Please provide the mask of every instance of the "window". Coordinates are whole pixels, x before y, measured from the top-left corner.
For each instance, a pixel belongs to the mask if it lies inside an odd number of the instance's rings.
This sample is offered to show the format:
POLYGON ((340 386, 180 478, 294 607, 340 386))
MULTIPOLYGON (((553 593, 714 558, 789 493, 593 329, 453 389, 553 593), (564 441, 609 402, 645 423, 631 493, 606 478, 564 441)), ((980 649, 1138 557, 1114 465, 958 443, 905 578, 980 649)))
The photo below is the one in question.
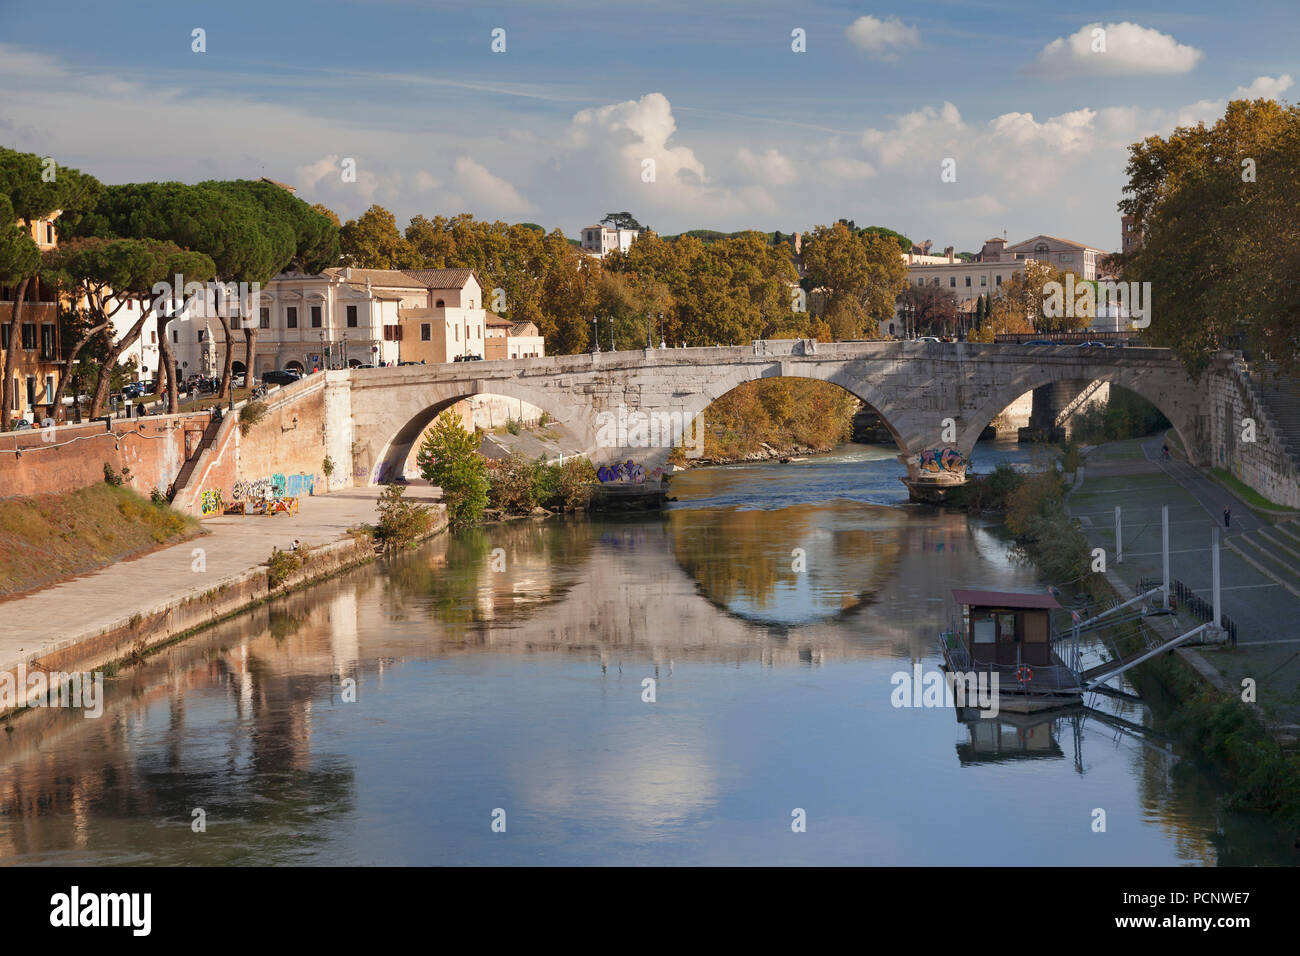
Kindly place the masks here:
POLYGON ((966 288, 970 288, 972 284, 971 277, 966 275, 964 284, 966 288))
POLYGON ((270 329, 270 309, 267 307, 261 307, 259 315, 259 329, 270 329))
POLYGON ((1072 262, 1072 254, 1064 253, 1059 256, 1059 260, 1062 262, 1072 262))
POLYGON ((980 286, 983 287, 987 286, 987 275, 980 275, 980 286))
POLYGON ((54 228, 52 222, 45 222, 45 228, 46 236, 45 240, 46 244, 52 244, 55 242, 54 233, 54 228))
POLYGON ((321 328, 322 324, 322 314, 320 306, 311 306, 311 328, 321 328))
POLYGON ((442 299, 437 299, 435 307, 440 308, 445 308, 445 301, 442 299))
POLYGON ((126 311, 134 311, 134 300, 130 300, 128 299, 125 304, 126 311))
POLYGON ((53 360, 55 357, 55 337, 56 329, 54 325, 49 323, 44 323, 41 328, 41 357, 45 360, 53 360))
POLYGON ((150 345, 157 345, 157 335, 156 331, 150 333, 150 345))
POLYGON ((976 619, 973 622, 974 644, 992 644, 996 642, 996 625, 994 620, 990 618, 976 619))
POLYGON ((957 283, 956 280, 956 276, 950 276, 950 288, 956 288, 957 283))
POLYGON ((385 341, 402 341, 402 327, 399 325, 385 325, 383 328, 383 337, 385 341))
POLYGON ((55 389, 54 375, 47 375, 45 381, 45 396, 44 401, 47 403, 52 403, 54 399, 55 389))
POLYGON ((178 330, 174 328, 172 332, 173 343, 178 343, 179 339, 179 335, 178 330))
POLYGON ((298 329, 298 318, 297 307, 286 307, 286 327, 289 329, 298 329))
POLYGON ((34 323, 23 323, 21 329, 22 349, 34 350, 36 347, 36 327, 34 323))
POLYGON ((26 377, 27 407, 35 407, 37 400, 36 385, 37 381, 35 377, 30 375, 26 377))
POLYGON ((241 330, 240 318, 236 316, 231 316, 229 319, 230 326, 232 330, 241 330))
POLYGON ((454 327, 454 335, 455 341, 459 341, 459 326, 454 327))
POLYGON ((357 306, 353 305, 348 305, 346 312, 346 325, 350 328, 355 328, 358 326, 357 311, 357 306))
POLYGON ((431 341, 431 325, 428 323, 421 323, 421 341, 431 341))
POLYGON ((995 285, 999 287, 1002 283, 1002 275, 998 274, 995 278, 995 285))

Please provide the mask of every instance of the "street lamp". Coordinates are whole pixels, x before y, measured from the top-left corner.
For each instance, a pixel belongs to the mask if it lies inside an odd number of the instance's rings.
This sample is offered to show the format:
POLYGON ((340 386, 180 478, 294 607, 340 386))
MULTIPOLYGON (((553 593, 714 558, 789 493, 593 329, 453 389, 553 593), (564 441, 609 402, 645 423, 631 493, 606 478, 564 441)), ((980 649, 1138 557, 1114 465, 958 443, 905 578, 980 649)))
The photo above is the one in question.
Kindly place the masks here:
POLYGON ((664 340, 663 325, 663 314, 661 311, 659 314, 659 322, 660 326, 661 340, 659 348, 662 349, 667 348, 664 340))
POLYGON ((592 319, 593 328, 592 343, 593 343, 592 352, 594 354, 600 352, 598 337, 598 328, 597 319, 594 315, 592 319))
POLYGON ((616 351, 615 343, 614 322, 612 313, 609 317, 611 338, 610 341, 610 349, 611 353, 616 351))

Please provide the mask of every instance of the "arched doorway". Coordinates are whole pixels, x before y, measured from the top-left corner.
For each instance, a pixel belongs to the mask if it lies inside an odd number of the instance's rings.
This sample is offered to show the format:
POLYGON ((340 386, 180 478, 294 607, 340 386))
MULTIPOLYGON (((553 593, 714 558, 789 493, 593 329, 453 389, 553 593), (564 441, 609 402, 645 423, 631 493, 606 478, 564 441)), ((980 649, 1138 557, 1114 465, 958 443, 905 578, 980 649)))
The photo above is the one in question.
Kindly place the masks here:
POLYGON ((305 371, 304 365, 300 362, 296 360, 290 360, 285 364, 285 369, 289 371, 294 371, 304 375, 305 371))

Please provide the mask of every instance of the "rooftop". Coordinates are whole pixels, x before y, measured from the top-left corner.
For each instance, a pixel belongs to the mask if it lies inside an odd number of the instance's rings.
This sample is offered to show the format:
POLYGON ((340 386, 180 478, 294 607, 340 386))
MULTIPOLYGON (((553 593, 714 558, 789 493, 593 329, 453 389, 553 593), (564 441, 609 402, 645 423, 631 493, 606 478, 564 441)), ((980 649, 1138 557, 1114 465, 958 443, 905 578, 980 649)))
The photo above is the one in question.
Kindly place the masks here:
POLYGON ((987 607, 1028 608, 1037 609, 1059 609, 1060 605, 1053 595, 1043 592, 1020 592, 1016 591, 1006 592, 972 589, 954 589, 952 593, 956 601, 960 604, 987 607))

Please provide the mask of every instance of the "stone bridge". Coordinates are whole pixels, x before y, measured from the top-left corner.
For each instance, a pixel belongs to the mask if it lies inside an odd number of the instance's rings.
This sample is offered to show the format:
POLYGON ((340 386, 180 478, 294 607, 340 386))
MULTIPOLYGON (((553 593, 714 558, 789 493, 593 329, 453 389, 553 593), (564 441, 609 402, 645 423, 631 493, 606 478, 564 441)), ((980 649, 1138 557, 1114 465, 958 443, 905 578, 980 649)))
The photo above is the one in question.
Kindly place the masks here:
MULTIPOLYGON (((325 372, 325 443, 336 462, 352 462, 356 483, 375 483, 400 472, 423 430, 448 406, 475 395, 494 394, 516 398, 538 407, 579 436, 596 464, 634 460, 650 472, 666 464, 671 445, 682 436, 678 423, 689 425, 714 401, 745 382, 774 377, 812 378, 835 383, 873 409, 896 441, 914 497, 941 497, 943 488, 961 482, 976 441, 995 416, 1021 394, 1055 383, 1105 381, 1146 397, 1171 421, 1195 465, 1209 465, 1214 437, 1223 432, 1205 383, 1192 380, 1172 353, 1164 349, 907 342, 818 343, 804 340, 760 341, 750 346, 626 351, 527 359, 325 372)), ((1219 356, 1207 375, 1224 374, 1231 360, 1219 356)), ((700 432, 686 431, 687 445, 695 450, 700 432)))

